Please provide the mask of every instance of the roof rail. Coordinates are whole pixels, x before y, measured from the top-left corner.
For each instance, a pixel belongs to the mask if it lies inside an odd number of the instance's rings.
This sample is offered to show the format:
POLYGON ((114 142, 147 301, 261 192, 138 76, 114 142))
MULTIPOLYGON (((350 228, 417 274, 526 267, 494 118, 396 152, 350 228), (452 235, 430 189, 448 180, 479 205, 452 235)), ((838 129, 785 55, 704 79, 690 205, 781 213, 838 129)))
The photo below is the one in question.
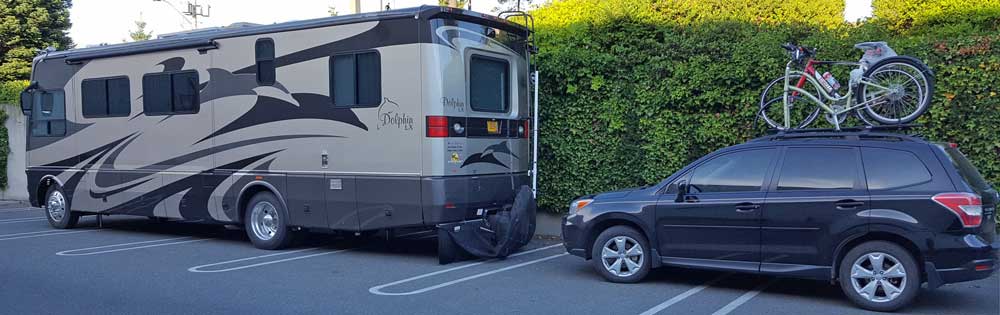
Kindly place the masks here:
POLYGON ((770 130, 773 134, 757 138, 750 141, 770 141, 800 139, 816 139, 823 138, 827 139, 838 138, 849 140, 878 139, 893 139, 899 141, 903 141, 920 142, 924 141, 920 135, 901 133, 883 132, 886 131, 909 131, 921 125, 892 125, 890 126, 872 126, 849 128, 841 128, 839 131, 835 129, 816 128, 783 130, 770 130))
POLYGON ((901 124, 897 125, 883 125, 871 126, 849 127, 837 129, 829 128, 814 128, 792 129, 769 129, 767 133, 776 134, 812 133, 817 132, 867 132, 890 131, 896 131, 903 132, 910 131, 924 125, 918 124, 901 124))

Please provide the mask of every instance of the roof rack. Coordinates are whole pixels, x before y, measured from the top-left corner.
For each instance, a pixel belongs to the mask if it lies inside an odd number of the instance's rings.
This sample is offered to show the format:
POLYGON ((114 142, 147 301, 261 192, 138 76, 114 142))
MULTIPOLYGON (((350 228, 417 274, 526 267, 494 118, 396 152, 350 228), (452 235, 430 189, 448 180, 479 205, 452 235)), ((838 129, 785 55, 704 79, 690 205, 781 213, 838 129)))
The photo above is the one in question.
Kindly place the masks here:
POLYGON ((876 139, 892 139, 900 141, 907 141, 920 142, 924 141, 919 135, 902 133, 892 133, 892 131, 899 131, 903 132, 912 131, 914 128, 922 126, 918 124, 905 124, 903 125, 867 126, 836 129, 818 128, 793 129, 787 130, 772 129, 768 131, 773 134, 755 139, 751 141, 767 141, 818 138, 841 138, 849 140, 876 139))

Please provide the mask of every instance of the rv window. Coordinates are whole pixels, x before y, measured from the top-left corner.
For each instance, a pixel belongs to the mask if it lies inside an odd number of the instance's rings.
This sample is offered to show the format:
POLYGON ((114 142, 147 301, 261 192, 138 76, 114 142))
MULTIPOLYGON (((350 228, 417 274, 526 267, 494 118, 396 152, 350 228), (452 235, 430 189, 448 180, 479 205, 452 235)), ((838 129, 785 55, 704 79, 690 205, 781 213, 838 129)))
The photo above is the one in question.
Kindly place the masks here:
POLYGON ((506 112, 509 104, 508 96, 510 91, 509 64, 506 60, 473 55, 471 59, 469 69, 470 104, 472 109, 477 111, 492 112, 506 112))
POLYGON ((34 99, 33 104, 34 108, 31 117, 31 132, 32 136, 46 137, 51 136, 61 136, 65 135, 66 129, 64 95, 63 91, 37 91, 32 94, 34 99))
POLYGON ((257 74, 257 80, 259 85, 273 85, 276 81, 275 56, 275 48, 273 40, 267 38, 257 40, 255 47, 255 55, 257 74))
POLYGON ((377 52, 356 53, 331 56, 330 66, 331 96, 335 107, 356 107, 375 106, 379 105, 381 100, 380 65, 380 58, 377 52))
POLYGON ((199 79, 197 71, 184 71, 182 72, 147 74, 143 79, 143 97, 144 111, 146 115, 161 115, 190 114, 199 112, 199 79))
POLYGON ((90 79, 82 81, 82 112, 84 117, 88 118, 111 117, 125 117, 130 115, 131 104, 130 100, 129 81, 125 76, 120 78, 102 79, 90 79))

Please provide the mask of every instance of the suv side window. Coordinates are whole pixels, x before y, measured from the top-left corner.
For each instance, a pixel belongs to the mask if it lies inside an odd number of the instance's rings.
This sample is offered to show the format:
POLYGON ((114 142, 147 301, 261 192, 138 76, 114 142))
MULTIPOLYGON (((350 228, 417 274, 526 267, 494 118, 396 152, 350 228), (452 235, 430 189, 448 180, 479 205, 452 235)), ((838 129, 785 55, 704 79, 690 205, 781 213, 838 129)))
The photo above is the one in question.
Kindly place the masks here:
POLYGON ((791 147, 786 150, 785 157, 780 170, 777 190, 782 191, 805 190, 819 190, 856 189, 858 170, 857 152, 855 148, 822 147, 791 147))
POLYGON ((872 190, 879 190, 896 189, 914 186, 930 182, 932 177, 926 166, 917 156, 910 152, 898 150, 862 147, 862 159, 867 179, 868 188, 872 190))
POLYGON ((721 155, 699 166, 692 172, 690 185, 692 193, 711 193, 760 191, 766 174, 775 155, 776 149, 758 149, 737 152, 721 155))

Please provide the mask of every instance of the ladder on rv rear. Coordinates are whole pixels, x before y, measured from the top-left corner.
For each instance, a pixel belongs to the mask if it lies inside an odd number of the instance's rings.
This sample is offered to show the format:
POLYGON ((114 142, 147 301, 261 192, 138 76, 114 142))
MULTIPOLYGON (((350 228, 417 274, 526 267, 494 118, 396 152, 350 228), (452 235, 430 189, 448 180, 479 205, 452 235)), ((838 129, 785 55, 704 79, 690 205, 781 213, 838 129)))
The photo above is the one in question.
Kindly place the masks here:
POLYGON ((496 15, 500 18, 523 26, 529 30, 525 40, 527 74, 528 72, 531 77, 529 90, 533 91, 532 114, 532 149, 531 170, 530 174, 531 178, 531 183, 532 197, 537 200, 538 184, 538 165, 537 167, 538 153, 539 107, 539 71, 535 68, 531 58, 533 54, 538 52, 538 48, 534 44, 533 34, 535 29, 533 16, 526 12, 522 11, 505 11, 496 15), (519 23, 513 19, 522 19, 523 23, 519 23))

